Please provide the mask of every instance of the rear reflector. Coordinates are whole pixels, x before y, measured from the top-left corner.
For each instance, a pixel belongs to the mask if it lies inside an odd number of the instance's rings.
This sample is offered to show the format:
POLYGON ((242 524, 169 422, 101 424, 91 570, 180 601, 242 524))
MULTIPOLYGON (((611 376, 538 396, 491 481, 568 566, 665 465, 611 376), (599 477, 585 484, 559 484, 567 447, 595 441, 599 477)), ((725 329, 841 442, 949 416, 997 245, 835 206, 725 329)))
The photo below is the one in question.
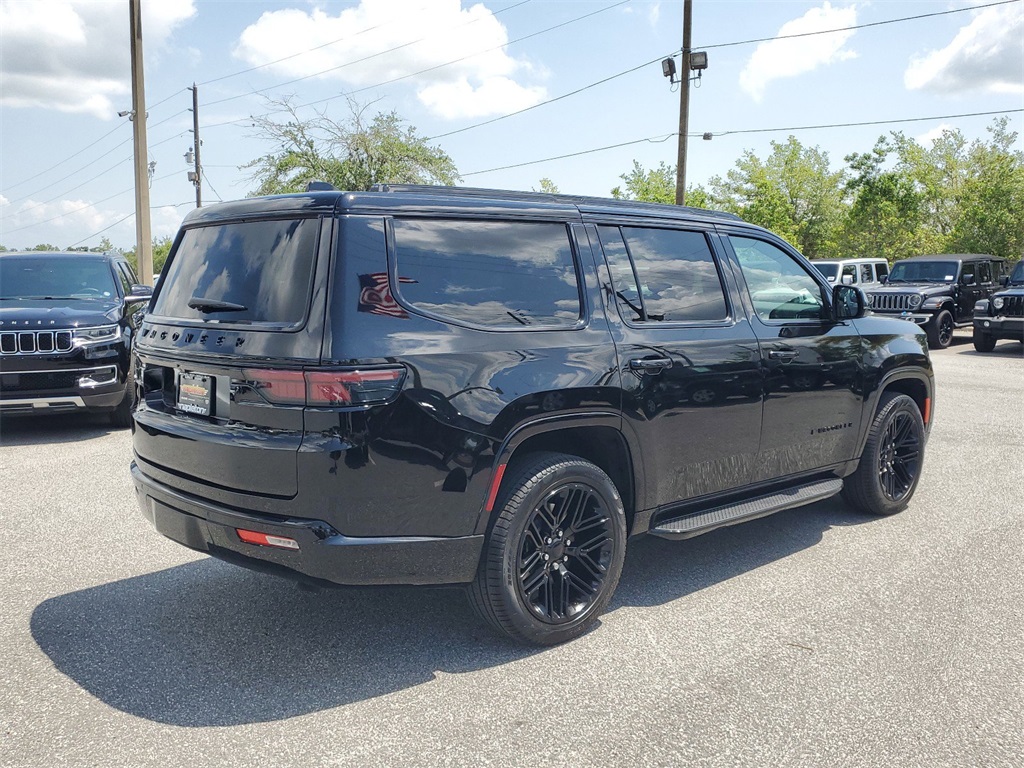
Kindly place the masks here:
POLYGON ((299 550, 299 543, 294 539, 266 534, 258 532, 241 529, 236 529, 237 534, 242 541, 249 544, 279 548, 291 550, 299 550))
POLYGON ((246 389, 257 393, 265 402, 282 405, 304 405, 314 407, 354 406, 386 403, 395 398, 400 390, 405 377, 405 367, 385 368, 299 371, 295 370, 254 369, 244 371, 246 389))

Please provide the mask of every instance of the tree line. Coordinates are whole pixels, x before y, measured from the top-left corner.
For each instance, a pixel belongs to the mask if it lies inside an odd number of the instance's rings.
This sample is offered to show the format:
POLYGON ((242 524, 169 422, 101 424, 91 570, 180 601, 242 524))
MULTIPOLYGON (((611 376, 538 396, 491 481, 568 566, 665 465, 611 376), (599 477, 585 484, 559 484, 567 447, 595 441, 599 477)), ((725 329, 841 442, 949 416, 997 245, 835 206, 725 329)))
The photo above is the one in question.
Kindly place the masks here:
MULTIPOLYGON (((927 147, 898 131, 879 137, 871 151, 846 155, 844 167, 832 169, 828 154, 791 136, 785 142, 771 142, 771 152, 763 159, 748 149, 725 174, 687 190, 687 205, 734 213, 785 238, 809 258, 884 257, 890 261, 925 253, 987 253, 1017 261, 1024 253, 1024 152, 1017 148, 1017 133, 1009 130, 1009 120, 1003 116, 988 126, 988 138, 968 142, 958 129, 947 129, 927 147)), ((320 111, 312 118, 301 118, 288 98, 270 102, 282 119, 254 118, 254 131, 274 149, 244 166, 255 186, 250 196, 301 192, 311 180, 327 181, 339 189, 364 190, 377 183, 457 184, 462 181, 452 157, 423 138, 394 111, 366 118, 366 107, 349 102, 349 117, 340 121, 320 111)), ((609 193, 615 198, 672 204, 675 198, 675 167, 663 162, 648 170, 637 161, 609 193)), ((171 245, 170 237, 154 240, 154 272, 159 272, 171 245)), ((556 184, 546 177, 540 181, 540 192, 559 192, 556 184)), ((77 250, 113 250, 106 237, 99 247, 77 250)), ((37 250, 56 249, 48 244, 39 244, 37 250)))

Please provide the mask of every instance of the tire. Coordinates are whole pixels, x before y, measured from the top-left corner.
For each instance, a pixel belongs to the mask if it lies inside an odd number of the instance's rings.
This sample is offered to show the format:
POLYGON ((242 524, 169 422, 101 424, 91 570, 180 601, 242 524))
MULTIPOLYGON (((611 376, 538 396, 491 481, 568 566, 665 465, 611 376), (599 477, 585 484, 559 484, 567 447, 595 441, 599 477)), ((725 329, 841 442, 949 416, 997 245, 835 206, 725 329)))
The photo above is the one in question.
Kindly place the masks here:
POLYGON ((120 404, 110 414, 110 423, 116 428, 131 428, 133 421, 133 412, 136 404, 135 385, 133 378, 129 377, 124 396, 120 404))
POLYGON ((949 347, 952 342, 954 329, 955 327, 953 317, 950 311, 945 309, 937 313, 933 319, 927 324, 927 335, 929 347, 933 349, 945 349, 949 347))
POLYGON ((883 396, 871 425, 868 436, 857 470, 844 481, 843 495, 847 502, 862 512, 879 516, 892 515, 905 509, 913 495, 919 479, 924 456, 925 438, 924 424, 916 402, 908 396, 900 393, 890 393, 883 396))
POLYGON ((985 333, 975 328, 973 332, 973 344, 976 351, 985 353, 993 351, 997 341, 995 337, 990 334, 985 333))
POLYGON ((575 456, 553 453, 535 453, 514 466, 503 485, 476 579, 468 591, 474 608, 494 629, 524 644, 547 646, 569 641, 590 629, 608 604, 618 583, 625 553, 626 527, 622 500, 612 480, 597 466, 575 456))

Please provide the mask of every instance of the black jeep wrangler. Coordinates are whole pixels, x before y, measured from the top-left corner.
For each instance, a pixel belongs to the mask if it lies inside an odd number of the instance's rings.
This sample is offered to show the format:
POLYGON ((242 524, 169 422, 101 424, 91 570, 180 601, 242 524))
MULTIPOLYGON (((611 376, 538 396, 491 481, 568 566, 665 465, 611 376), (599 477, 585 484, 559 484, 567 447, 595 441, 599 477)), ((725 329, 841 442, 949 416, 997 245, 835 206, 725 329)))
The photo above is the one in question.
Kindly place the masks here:
POLYGON ((153 289, 140 285, 129 263, 119 254, 36 252, 0 252, 0 413, 5 415, 49 413, 86 410, 109 413, 114 426, 130 426, 135 393, 134 378, 131 368, 131 347, 142 310, 153 289))
POLYGON ((131 472, 143 514, 162 535, 225 560, 315 584, 461 584, 484 620, 520 641, 549 645, 575 637, 596 622, 619 581, 628 537, 649 534, 677 540, 843 493, 850 505, 875 515, 904 510, 920 478, 933 401, 933 377, 924 333, 911 323, 867 314, 859 288, 829 283, 781 238, 730 215, 674 206, 489 190, 390 186, 363 192, 322 191, 226 203, 194 210, 184 220, 136 342, 138 391, 131 472))
POLYGON ((955 328, 971 327, 976 303, 990 295, 999 288, 1006 273, 1005 260, 987 255, 935 255, 914 257, 896 262, 883 287, 871 289, 867 294, 868 304, 873 313, 889 315, 912 321, 925 328, 930 348, 944 349, 950 346, 955 328))
POLYGON ((989 352, 993 350, 997 340, 1006 339, 1024 342, 1024 260, 1017 263, 1006 283, 1006 288, 992 294, 989 298, 979 301, 975 306, 973 341, 976 350, 980 352, 989 352))

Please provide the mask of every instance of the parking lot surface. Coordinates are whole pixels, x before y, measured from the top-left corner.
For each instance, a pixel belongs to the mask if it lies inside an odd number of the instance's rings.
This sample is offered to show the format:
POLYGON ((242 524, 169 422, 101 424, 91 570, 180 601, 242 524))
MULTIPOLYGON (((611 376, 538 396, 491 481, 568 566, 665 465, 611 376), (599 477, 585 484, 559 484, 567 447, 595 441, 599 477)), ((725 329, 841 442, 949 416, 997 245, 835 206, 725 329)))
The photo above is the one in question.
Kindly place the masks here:
POLYGON ((0 567, 0 766, 448 766, 1020 766, 1024 749, 1024 357, 1021 344, 1002 342, 992 354, 977 354, 964 335, 952 347, 933 354, 937 385, 935 420, 920 486, 908 511, 888 519, 865 518, 834 499, 679 543, 647 537, 631 540, 619 590, 597 630, 569 644, 539 651, 510 645, 477 621, 461 591, 401 588, 307 592, 284 580, 243 570, 191 552, 159 536, 138 512, 128 473, 130 435, 95 417, 12 420, 0 424, 0 499, 3 557, 0 567))

